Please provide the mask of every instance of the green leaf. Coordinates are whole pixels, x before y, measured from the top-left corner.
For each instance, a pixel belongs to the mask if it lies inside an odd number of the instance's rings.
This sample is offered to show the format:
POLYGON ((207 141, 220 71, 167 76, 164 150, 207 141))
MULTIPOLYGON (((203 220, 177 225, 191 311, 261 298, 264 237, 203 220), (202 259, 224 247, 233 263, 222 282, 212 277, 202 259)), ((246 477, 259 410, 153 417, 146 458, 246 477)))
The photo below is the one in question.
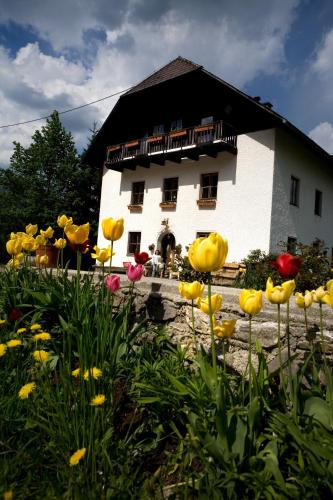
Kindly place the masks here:
POLYGON ((329 430, 333 428, 333 416, 328 403, 324 400, 318 397, 311 397, 306 400, 304 407, 304 414, 312 417, 318 421, 325 427, 329 430))

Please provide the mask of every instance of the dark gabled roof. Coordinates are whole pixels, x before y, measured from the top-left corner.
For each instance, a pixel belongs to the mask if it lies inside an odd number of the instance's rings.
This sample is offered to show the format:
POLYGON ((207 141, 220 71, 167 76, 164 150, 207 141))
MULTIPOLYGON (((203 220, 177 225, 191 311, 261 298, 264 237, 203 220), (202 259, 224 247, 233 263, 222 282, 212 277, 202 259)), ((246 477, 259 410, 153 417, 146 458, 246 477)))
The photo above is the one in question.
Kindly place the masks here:
POLYGON ((154 124, 162 123, 164 116, 168 116, 175 108, 179 109, 187 106, 186 110, 192 114, 195 110, 206 113, 201 116, 215 115, 215 111, 223 112, 225 105, 229 103, 233 109, 233 117, 220 117, 234 127, 237 133, 246 133, 271 128, 281 128, 296 137, 327 161, 332 164, 333 157, 309 137, 282 116, 272 110, 270 103, 261 103, 258 97, 253 98, 208 71, 202 66, 181 57, 178 57, 143 80, 121 96, 87 150, 81 160, 89 164, 102 165, 105 159, 106 145, 121 143, 132 138, 143 137, 146 130, 142 130, 147 121, 154 119, 154 124), (198 90, 203 88, 207 91, 200 94, 198 90), (141 129, 135 128, 137 124, 142 125, 141 129), (152 107, 151 103, 159 103, 152 107))
POLYGON ((156 71, 142 81, 138 84, 133 87, 127 92, 123 95, 125 96, 158 84, 185 74, 197 69, 201 69, 203 67, 199 65, 179 56, 160 69, 156 71))

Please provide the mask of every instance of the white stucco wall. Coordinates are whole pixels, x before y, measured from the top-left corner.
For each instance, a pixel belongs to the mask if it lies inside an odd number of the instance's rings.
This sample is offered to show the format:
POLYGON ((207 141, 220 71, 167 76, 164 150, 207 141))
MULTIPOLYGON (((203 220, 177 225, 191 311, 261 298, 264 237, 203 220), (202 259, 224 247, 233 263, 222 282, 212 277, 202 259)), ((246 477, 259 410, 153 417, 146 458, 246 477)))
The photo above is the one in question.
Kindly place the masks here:
POLYGON ((298 140, 280 130, 276 130, 276 150, 274 170, 274 188, 272 216, 272 227, 270 241, 270 251, 281 251, 281 247, 276 246, 279 241, 287 241, 287 237, 295 237, 299 242, 310 244, 317 238, 325 241, 330 257, 333 244, 333 226, 332 222, 333 206, 333 168, 298 140), (300 181, 299 208, 290 204, 290 188, 291 176, 297 177, 300 181), (322 216, 314 215, 315 195, 316 189, 322 192, 322 216))
POLYGON ((165 167, 152 164, 149 169, 137 167, 135 171, 124 170, 123 174, 104 169, 102 188, 98 244, 101 248, 106 245, 101 229, 101 219, 108 217, 118 218, 125 217, 125 230, 122 239, 115 242, 113 264, 120 267, 123 261, 130 261, 134 258, 127 256, 128 232, 141 231, 141 251, 148 251, 148 245, 157 242, 163 228, 161 221, 168 217, 170 230, 174 234, 177 244, 181 244, 185 254, 185 246, 191 243, 196 237, 198 231, 218 231, 229 241, 229 252, 227 261, 239 261, 255 248, 269 250, 274 158, 274 129, 238 136, 238 155, 225 152, 219 153, 217 158, 201 157, 198 162, 186 159, 180 164, 166 162, 165 167), (216 209, 198 208, 196 201, 199 197, 201 174, 219 172, 216 209), (177 208, 173 210, 162 210, 159 205, 162 200, 163 178, 178 177, 179 181, 177 208), (145 181, 145 191, 143 209, 141 213, 130 213, 127 207, 131 201, 132 182, 145 181))

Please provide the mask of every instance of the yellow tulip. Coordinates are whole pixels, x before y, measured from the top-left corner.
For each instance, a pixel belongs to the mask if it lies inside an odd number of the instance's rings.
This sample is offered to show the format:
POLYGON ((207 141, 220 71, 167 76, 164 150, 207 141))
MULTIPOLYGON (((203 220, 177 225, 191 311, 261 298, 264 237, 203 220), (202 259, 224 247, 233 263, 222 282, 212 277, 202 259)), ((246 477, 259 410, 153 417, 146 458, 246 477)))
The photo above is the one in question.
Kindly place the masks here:
POLYGON ((22 249, 22 242, 21 238, 17 238, 15 239, 11 239, 7 241, 6 245, 6 249, 9 255, 16 255, 20 253, 22 249))
POLYGON ((269 277, 267 281, 266 288, 266 296, 269 301, 273 304, 282 304, 287 302, 293 293, 295 289, 296 285, 294 280, 290 280, 285 282, 280 286, 274 286, 271 278, 269 277))
MULTIPOLYGON (((211 302, 212 314, 214 314, 220 310, 222 305, 222 295, 215 294, 211 296, 211 302)), ((209 314, 209 307, 208 296, 204 301, 200 298, 197 299, 197 304, 201 311, 205 313, 205 314, 209 314)))
POLYGON ((195 300, 201 297, 203 293, 204 289, 204 285, 197 281, 191 282, 193 283, 181 282, 179 284, 179 292, 183 298, 190 300, 195 300))
POLYGON ((104 238, 110 241, 115 241, 121 238, 122 235, 124 230, 124 219, 122 218, 118 220, 116 220, 112 218, 107 218, 102 221, 102 227, 104 238))
POLYGON ((42 235, 37 235, 35 239, 36 247, 36 249, 46 244, 46 238, 42 235))
POLYGON ((223 268, 228 252, 228 243, 226 239, 225 241, 219 233, 211 233, 207 238, 199 238, 194 241, 190 247, 188 253, 188 257, 191 265, 197 272, 206 272, 217 271, 223 268))
POLYGON ((256 315, 261 311, 262 307, 262 291, 258 291, 253 289, 245 289, 241 291, 239 298, 239 303, 242 310, 246 313, 252 316, 256 315))
POLYGON ((7 266, 14 269, 18 268, 22 261, 24 257, 24 255, 25 254, 21 253, 16 255, 15 256, 14 258, 9 260, 7 264, 7 266))
MULTIPOLYGON (((92 253, 91 256, 93 258, 102 263, 103 263, 107 262, 110 258, 111 256, 111 249, 109 248, 105 248, 101 249, 95 245, 94 247, 95 253, 92 253)), ((114 251, 112 254, 113 255, 114 255, 114 251)))
POLYGON ((38 229, 37 223, 36 225, 30 224, 28 224, 25 229, 26 229, 26 233, 31 236, 33 236, 37 233, 38 229))
POLYGON ((329 293, 331 293, 331 290, 333 290, 333 279, 329 280, 326 284, 326 287, 329 293))
POLYGON ((67 243, 65 239, 64 238, 60 238, 55 240, 54 245, 57 249, 61 250, 65 248, 67 243))
POLYGON ((49 259, 47 255, 37 255, 36 258, 36 265, 39 266, 47 266, 49 259))
POLYGON ((306 309, 311 306, 311 305, 313 302, 313 294, 307 290, 306 290, 304 294, 300 293, 301 292, 296 292, 295 297, 295 301, 298 307, 302 309, 306 309))
POLYGON ((27 235, 26 236, 22 238, 22 246, 24 250, 28 252, 32 252, 36 250, 37 248, 36 242, 33 236, 27 235))
POLYGON ((237 320, 228 320, 222 321, 222 323, 221 324, 217 324, 215 318, 213 318, 213 326, 214 334, 219 338, 230 338, 234 332, 236 323, 237 320))
POLYGON ((49 239, 53 237, 54 231, 50 226, 45 230, 40 230, 40 233, 44 238, 49 239))
POLYGON ((58 226, 63 229, 64 228, 68 225, 74 224, 73 223, 73 221, 72 217, 69 217, 69 218, 65 215, 60 215, 62 216, 58 216, 57 221, 58 226))
POLYGON ((311 292, 312 293, 313 301, 317 303, 322 303, 320 304, 326 303, 324 299, 325 299, 325 297, 329 295, 329 293, 325 288, 324 286, 321 286, 311 292))
POLYGON ((79 226, 75 225, 69 225, 65 227, 65 233, 67 237, 71 244, 74 244, 79 245, 84 243, 88 240, 90 228, 89 222, 85 224, 79 226))

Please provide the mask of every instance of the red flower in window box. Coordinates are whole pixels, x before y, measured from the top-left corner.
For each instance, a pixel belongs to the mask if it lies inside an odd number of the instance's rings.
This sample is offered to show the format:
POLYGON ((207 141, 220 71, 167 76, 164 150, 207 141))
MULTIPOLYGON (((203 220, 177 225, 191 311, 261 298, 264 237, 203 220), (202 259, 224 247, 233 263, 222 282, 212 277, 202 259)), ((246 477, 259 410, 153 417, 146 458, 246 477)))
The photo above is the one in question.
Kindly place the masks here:
POLYGON ((150 260, 151 260, 151 256, 150 258, 148 254, 149 253, 143 252, 139 253, 135 253, 134 256, 135 261, 137 264, 141 264, 143 265, 150 260))
POLYGON ((276 261, 272 262, 273 266, 283 279, 294 279, 300 270, 302 262, 302 258, 294 256, 288 253, 283 253, 277 257, 276 261))

